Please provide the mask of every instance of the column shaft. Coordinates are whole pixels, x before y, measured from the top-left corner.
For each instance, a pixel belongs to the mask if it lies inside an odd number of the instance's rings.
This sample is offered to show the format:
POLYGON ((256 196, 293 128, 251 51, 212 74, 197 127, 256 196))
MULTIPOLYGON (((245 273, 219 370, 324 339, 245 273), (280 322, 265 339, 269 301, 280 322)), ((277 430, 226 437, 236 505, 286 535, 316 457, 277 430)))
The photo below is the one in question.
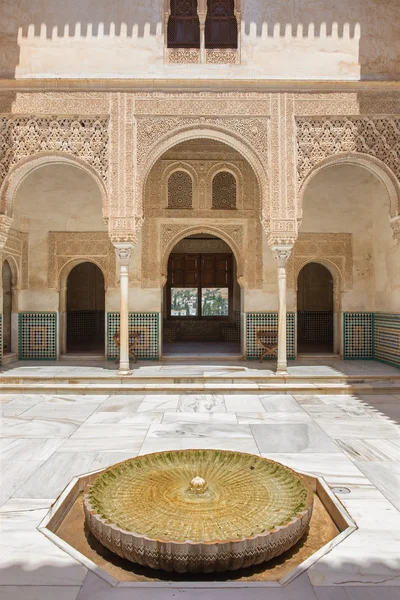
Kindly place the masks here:
POLYGON ((114 243, 117 256, 119 261, 120 283, 120 327, 119 331, 120 337, 120 341, 119 374, 127 374, 130 372, 129 355, 129 262, 133 245, 124 243, 114 243))
POLYGON ((278 284, 278 343, 277 366, 277 374, 287 374, 287 297, 286 270, 287 262, 290 256, 293 244, 287 244, 283 245, 271 245, 274 258, 277 264, 278 284))

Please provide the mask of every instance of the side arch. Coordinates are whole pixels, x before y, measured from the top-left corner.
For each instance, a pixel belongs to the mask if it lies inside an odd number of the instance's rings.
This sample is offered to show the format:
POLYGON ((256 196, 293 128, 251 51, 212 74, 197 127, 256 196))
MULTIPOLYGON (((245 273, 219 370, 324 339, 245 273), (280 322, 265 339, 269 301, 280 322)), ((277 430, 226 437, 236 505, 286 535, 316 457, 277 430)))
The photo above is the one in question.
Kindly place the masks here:
POLYGON ((212 204, 212 199, 213 181, 215 176, 219 173, 223 172, 227 172, 231 174, 235 178, 236 184, 236 209, 243 209, 243 176, 241 170, 235 165, 229 163, 221 162, 211 167, 207 174, 207 196, 212 204))
POLYGON ((303 260, 296 262, 294 269, 295 292, 297 297, 298 285, 298 278, 301 271, 307 264, 314 263, 321 264, 329 271, 332 276, 333 282, 333 291, 334 309, 337 313, 341 311, 342 301, 342 295, 344 291, 344 283, 342 274, 336 264, 328 259, 315 256, 316 257, 308 257, 303 260))
POLYGON ((184 171, 191 177, 192 183, 192 208, 194 209, 199 208, 199 189, 198 174, 191 164, 182 161, 177 161, 168 166, 163 172, 161 185, 162 195, 162 208, 168 208, 168 184, 170 176, 177 171, 184 171))
POLYGON ((391 169, 384 163, 380 160, 372 156, 354 152, 336 154, 326 158, 313 167, 301 185, 298 192, 298 210, 299 220, 302 219, 303 206, 305 193, 309 184, 314 177, 323 170, 333 166, 345 164, 358 166, 367 170, 378 178, 382 182, 386 189, 389 200, 389 215, 390 219, 394 219, 400 215, 400 184, 397 178, 391 169))
POLYGON ((35 154, 27 158, 22 160, 13 167, 7 175, 0 189, 0 214, 4 214, 12 218, 15 198, 18 190, 27 176, 41 167, 53 164, 59 164, 75 167, 89 175, 95 182, 101 194, 103 215, 106 219, 108 215, 109 205, 107 192, 103 181, 95 169, 83 160, 67 153, 48 151, 35 154))
MULTIPOLYGON (((80 257, 78 258, 74 258, 64 264, 60 270, 57 274, 56 280, 57 286, 56 288, 58 292, 65 291, 67 284, 68 277, 71 272, 74 268, 80 264, 85 263, 91 263, 95 265, 99 268, 103 275, 104 279, 105 290, 106 292, 109 284, 107 277, 108 277, 107 271, 101 263, 90 257, 80 257)), ((61 306, 61 299, 60 297, 60 308, 61 306)))

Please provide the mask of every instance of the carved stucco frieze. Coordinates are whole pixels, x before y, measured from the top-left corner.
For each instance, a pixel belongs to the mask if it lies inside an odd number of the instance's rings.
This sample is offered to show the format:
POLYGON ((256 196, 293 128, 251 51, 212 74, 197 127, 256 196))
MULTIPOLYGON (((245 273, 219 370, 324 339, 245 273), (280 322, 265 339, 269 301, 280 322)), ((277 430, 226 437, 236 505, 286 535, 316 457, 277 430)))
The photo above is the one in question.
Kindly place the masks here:
POLYGON ((400 181, 400 117, 361 116, 357 117, 343 117, 296 117, 297 135, 297 179, 299 187, 312 169, 320 162, 332 155, 352 152, 369 155, 378 159, 388 166, 396 177, 400 181))
POLYGON ((49 232, 48 237, 48 287, 59 289, 65 282, 68 275, 71 269, 78 264, 87 261, 95 263, 103 272, 105 283, 105 287, 115 287, 116 283, 116 274, 115 255, 114 248, 108 236, 107 232, 49 232))
POLYGON ((0 116, 0 185, 12 167, 21 161, 40 152, 51 151, 66 153, 81 159, 94 168, 104 182, 106 183, 108 178, 108 117, 104 116, 91 117, 73 116, 45 116, 0 116))
POLYGON ((221 116, 268 117, 271 112, 271 93, 260 93, 204 92, 195 94, 187 92, 176 94, 164 92, 150 92, 146 93, 140 93, 135 101, 135 116, 176 116, 178 107, 180 116, 199 116, 214 115, 221 116))
POLYGON ((307 263, 314 262, 318 262, 325 265, 331 270, 335 270, 339 278, 339 283, 341 291, 351 289, 353 284, 353 265, 352 234, 346 233, 300 233, 298 238, 293 248, 287 267, 287 273, 288 287, 295 290, 297 289, 297 279, 301 270, 307 263))
POLYGON ((12 257, 17 268, 17 288, 20 290, 28 289, 28 280, 29 276, 28 269, 28 233, 15 230, 10 228, 7 237, 6 241, 1 253, 2 262, 3 261, 12 257))

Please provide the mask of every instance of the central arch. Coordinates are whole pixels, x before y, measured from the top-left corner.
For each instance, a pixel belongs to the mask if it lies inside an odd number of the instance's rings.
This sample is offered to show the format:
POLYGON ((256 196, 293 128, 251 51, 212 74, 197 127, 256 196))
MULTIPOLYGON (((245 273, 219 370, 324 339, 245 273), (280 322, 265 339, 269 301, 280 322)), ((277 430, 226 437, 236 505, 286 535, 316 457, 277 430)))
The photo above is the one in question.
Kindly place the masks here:
POLYGON ((146 186, 148 178, 156 162, 169 150, 175 146, 186 141, 200 139, 217 141, 225 144, 238 152, 252 168, 256 176, 260 192, 262 217, 268 221, 270 218, 270 205, 269 200, 270 194, 267 173, 256 151, 240 136, 234 135, 229 131, 214 127, 209 124, 205 125, 201 122, 183 127, 162 137, 148 152, 144 152, 140 165, 145 164, 145 167, 141 166, 138 171, 138 184, 137 188, 139 196, 136 202, 143 212, 144 207, 146 186))

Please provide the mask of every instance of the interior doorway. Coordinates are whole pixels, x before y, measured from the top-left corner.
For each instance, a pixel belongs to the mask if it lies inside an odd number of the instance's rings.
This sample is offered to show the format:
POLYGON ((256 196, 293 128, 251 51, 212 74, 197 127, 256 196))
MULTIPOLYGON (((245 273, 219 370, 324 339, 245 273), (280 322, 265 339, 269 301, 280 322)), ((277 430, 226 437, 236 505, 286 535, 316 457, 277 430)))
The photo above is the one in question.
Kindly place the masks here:
POLYGON ((2 267, 2 277, 3 299, 3 354, 8 354, 12 352, 12 275, 12 271, 9 262, 5 260, 2 267))
POLYGON ((103 273, 97 265, 89 262, 83 262, 72 269, 67 280, 67 316, 66 339, 68 353, 83 353, 104 354, 105 344, 105 289, 103 273))
POLYGON ((232 355, 240 355, 240 332, 241 290, 237 282, 236 261, 232 250, 221 238, 207 234, 196 234, 183 239, 174 247, 169 258, 167 283, 164 289, 163 332, 163 355, 207 355, 218 356, 227 354, 232 355))
POLYGON ((298 353, 333 353, 334 341, 334 295, 332 274, 325 266, 319 263, 312 262, 305 265, 301 270, 298 277, 297 300, 297 343, 298 353))

